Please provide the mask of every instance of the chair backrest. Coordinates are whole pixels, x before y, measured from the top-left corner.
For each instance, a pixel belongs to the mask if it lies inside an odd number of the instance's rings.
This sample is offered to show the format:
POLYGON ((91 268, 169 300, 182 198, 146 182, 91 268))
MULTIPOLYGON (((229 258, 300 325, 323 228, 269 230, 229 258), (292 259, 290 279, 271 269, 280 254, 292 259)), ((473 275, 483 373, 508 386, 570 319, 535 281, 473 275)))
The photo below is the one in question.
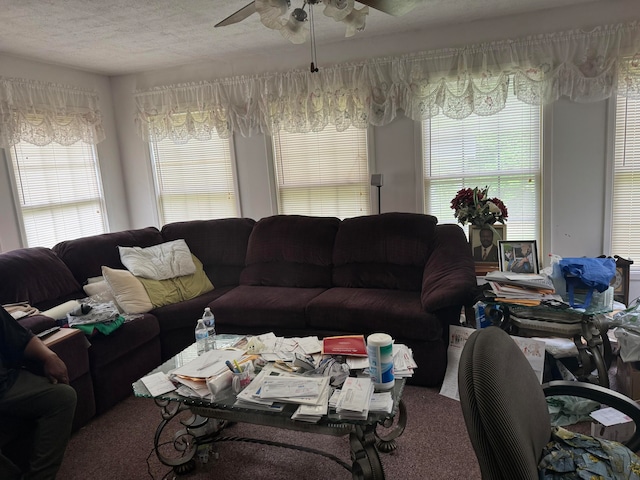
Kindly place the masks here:
POLYGON ((458 374, 460 401, 469 436, 479 462, 483 480, 535 480, 539 479, 537 466, 544 447, 550 440, 551 428, 547 405, 542 388, 528 361, 518 346, 509 335, 498 327, 488 327, 474 332, 468 339, 461 356, 458 374))

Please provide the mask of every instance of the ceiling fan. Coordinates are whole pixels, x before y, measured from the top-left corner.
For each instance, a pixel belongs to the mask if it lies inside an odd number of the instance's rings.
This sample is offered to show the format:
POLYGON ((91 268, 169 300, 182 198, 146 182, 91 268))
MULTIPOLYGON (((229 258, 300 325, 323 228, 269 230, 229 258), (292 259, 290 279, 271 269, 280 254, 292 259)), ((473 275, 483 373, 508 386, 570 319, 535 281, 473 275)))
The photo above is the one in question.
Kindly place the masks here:
MULTIPOLYGON (((358 0, 359 3, 394 16, 402 16, 410 11, 424 0, 358 0)), ((282 4, 290 5, 290 0, 272 0, 270 1, 253 1, 215 25, 215 27, 221 27, 237 23, 247 18, 257 12, 256 3, 268 4, 275 8, 279 8, 282 4)), ((349 4, 354 4, 353 0, 304 0, 303 9, 307 4, 312 5, 324 3, 328 6, 333 6, 338 10, 342 10, 349 9, 349 4)))
POLYGON ((361 9, 356 8, 354 0, 296 0, 301 6, 293 9, 290 14, 291 0, 254 0, 242 8, 215 25, 216 28, 237 23, 258 12, 261 22, 268 28, 280 31, 283 37, 296 44, 305 43, 310 37, 312 52, 311 72, 318 72, 315 63, 315 39, 313 15, 313 7, 320 4, 324 4, 323 14, 346 25, 346 37, 352 36, 358 31, 363 31, 369 7, 394 16, 403 16, 425 0, 357 0, 364 5, 361 9))

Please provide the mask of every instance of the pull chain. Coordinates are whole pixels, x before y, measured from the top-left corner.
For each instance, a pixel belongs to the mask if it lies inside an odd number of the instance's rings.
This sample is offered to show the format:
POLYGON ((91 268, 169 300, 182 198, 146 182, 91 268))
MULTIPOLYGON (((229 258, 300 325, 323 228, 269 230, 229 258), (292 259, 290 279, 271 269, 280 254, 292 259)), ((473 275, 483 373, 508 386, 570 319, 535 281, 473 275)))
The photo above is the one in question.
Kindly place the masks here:
POLYGON ((318 72, 317 63, 316 50, 315 33, 314 24, 313 9, 313 5, 309 4, 309 10, 310 32, 311 56, 312 61, 311 62, 310 69, 311 73, 318 72))

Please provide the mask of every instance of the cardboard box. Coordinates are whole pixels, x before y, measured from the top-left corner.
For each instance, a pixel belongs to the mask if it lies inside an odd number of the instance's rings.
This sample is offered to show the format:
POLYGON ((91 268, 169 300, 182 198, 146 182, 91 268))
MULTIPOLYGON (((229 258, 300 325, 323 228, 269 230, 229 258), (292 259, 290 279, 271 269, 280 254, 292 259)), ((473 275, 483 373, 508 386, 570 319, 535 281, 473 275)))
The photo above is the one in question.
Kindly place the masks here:
POLYGON ((611 407, 606 407, 592 412, 590 415, 594 420, 591 425, 591 436, 623 443, 631 438, 635 430, 635 424, 632 419, 628 416, 611 407))
POLYGON ((591 436, 603 439, 610 440, 621 443, 629 440, 635 431, 635 425, 633 421, 628 421, 628 422, 607 426, 605 426, 598 422, 591 422, 591 436))
POLYGON ((617 361, 617 370, 616 375, 617 389, 619 392, 636 401, 640 401, 640 362, 623 362, 618 356, 617 361))

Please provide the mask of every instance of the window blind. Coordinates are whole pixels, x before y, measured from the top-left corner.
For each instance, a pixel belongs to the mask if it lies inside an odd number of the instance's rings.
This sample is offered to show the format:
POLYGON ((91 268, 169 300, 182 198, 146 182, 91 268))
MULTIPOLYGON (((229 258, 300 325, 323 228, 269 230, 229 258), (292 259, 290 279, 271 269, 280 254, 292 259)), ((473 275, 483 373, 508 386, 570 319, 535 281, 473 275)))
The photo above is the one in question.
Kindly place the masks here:
POLYGON ((508 208, 507 239, 539 239, 540 232, 541 148, 541 108, 518 101, 514 96, 510 96, 504 109, 494 116, 482 117, 474 114, 463 119, 452 119, 440 114, 423 124, 423 151, 425 212, 437 217, 440 223, 456 223, 454 212, 449 206, 459 189, 489 186, 489 196, 501 199, 508 208))
POLYGON ((640 256, 640 99, 628 97, 617 97, 616 103, 615 139, 614 154, 614 173, 612 227, 612 253, 625 258, 635 259, 637 264, 640 256))
POLYGON ((322 132, 294 133, 280 131, 273 135, 274 160, 277 183, 278 209, 280 214, 294 214, 316 216, 333 216, 341 219, 370 214, 370 189, 366 130, 352 127, 339 133, 332 128, 325 128, 322 132))
POLYGON ((36 246, 51 247, 60 241, 104 233, 106 229, 106 217, 96 152, 94 146, 78 142, 68 147, 52 143, 45 146, 38 146, 23 142, 19 142, 10 149, 19 205, 27 246, 32 247, 36 246))
POLYGON ((230 150, 229 140, 214 136, 209 140, 191 140, 187 143, 177 144, 169 139, 150 143, 160 221, 164 224, 180 221, 238 217, 237 200, 230 150))

